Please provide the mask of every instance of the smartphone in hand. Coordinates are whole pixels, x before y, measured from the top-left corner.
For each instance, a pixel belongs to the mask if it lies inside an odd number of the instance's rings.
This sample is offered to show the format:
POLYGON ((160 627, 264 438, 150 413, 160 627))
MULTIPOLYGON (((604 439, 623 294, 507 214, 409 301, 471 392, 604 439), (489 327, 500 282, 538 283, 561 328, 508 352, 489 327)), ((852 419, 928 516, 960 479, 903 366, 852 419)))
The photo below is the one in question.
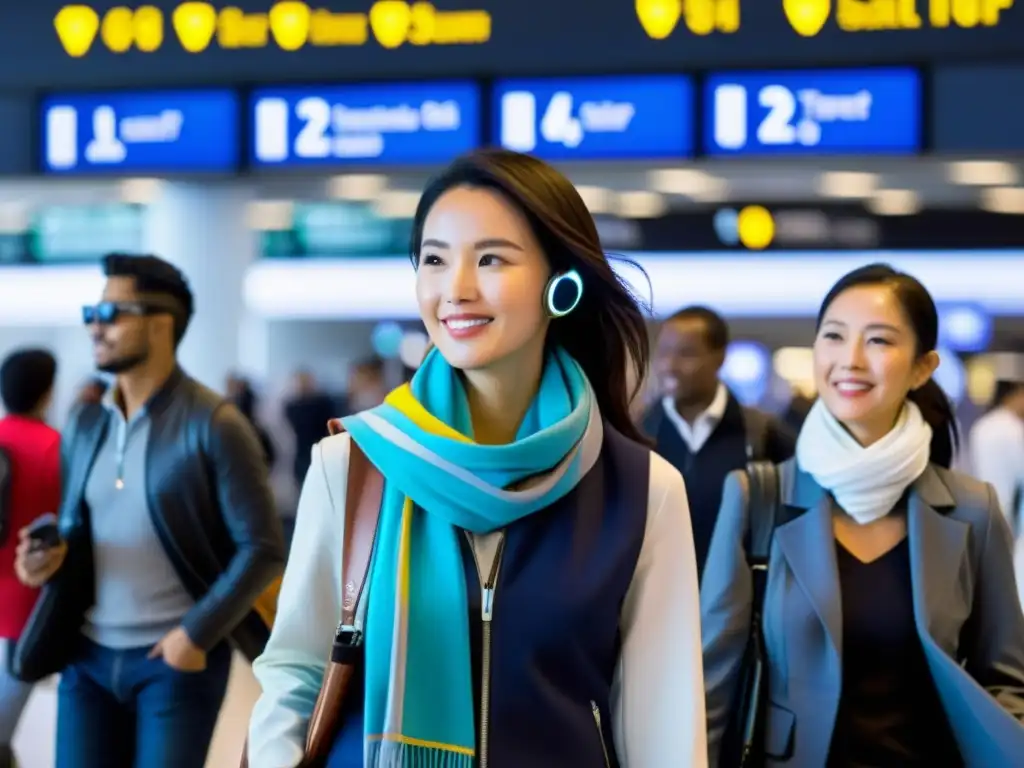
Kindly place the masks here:
POLYGON ((61 541, 57 516, 52 513, 47 513, 35 519, 27 526, 28 536, 32 543, 32 550, 36 551, 48 549, 58 546, 61 541))

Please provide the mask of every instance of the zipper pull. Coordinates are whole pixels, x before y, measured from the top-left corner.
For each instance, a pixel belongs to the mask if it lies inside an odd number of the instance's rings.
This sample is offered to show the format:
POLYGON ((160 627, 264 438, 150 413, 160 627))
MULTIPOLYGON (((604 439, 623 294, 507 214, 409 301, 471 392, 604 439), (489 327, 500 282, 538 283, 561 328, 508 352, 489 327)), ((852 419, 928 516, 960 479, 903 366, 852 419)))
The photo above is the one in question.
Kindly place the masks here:
POLYGON ((482 620, 485 622, 489 622, 492 620, 493 612, 494 587, 482 587, 482 597, 481 606, 482 620))

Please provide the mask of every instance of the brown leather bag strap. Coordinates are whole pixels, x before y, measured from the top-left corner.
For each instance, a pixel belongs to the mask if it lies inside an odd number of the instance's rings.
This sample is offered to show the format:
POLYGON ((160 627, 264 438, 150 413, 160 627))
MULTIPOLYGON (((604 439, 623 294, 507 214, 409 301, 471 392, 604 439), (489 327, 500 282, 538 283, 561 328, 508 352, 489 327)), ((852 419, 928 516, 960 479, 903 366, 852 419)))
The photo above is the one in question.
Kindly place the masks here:
MULTIPOLYGON (((341 727, 341 711, 357 667, 362 661, 363 644, 362 627, 356 626, 357 614, 371 562, 379 517, 384 482, 381 474, 369 461, 354 440, 350 441, 345 498, 345 516, 342 548, 342 594, 341 621, 336 634, 317 700, 308 727, 303 768, 322 766, 341 727)), ((334 420, 328 424, 332 435, 345 431, 338 420, 334 420)))
MULTIPOLYGON (((316 768, 323 765, 341 724, 341 710, 362 649, 362 629, 355 626, 360 599, 363 593, 374 548, 384 484, 383 477, 354 441, 350 441, 345 496, 345 515, 342 548, 342 596, 341 619, 308 728, 302 768, 316 768)), ((328 425, 331 436, 345 431, 339 420, 332 420, 328 425)), ((240 768, 248 768, 248 746, 246 740, 240 768)), ((339 471, 340 467, 325 467, 327 472, 339 471)))
POLYGON ((383 488, 383 478, 379 471, 372 465, 355 441, 350 441, 346 490, 342 559, 342 600, 341 627, 355 627, 356 615, 365 586, 372 555, 378 525, 383 488))

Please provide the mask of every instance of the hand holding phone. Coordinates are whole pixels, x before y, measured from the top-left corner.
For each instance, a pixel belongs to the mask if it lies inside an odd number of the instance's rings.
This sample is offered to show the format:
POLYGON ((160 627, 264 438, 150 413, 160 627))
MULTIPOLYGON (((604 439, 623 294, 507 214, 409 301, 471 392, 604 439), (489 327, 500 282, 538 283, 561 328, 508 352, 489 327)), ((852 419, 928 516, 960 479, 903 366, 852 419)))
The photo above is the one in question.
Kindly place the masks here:
POLYGON ((32 544, 32 548, 36 550, 53 548, 58 546, 61 542, 57 516, 52 513, 46 513, 32 521, 26 528, 26 534, 32 544))
POLYGON ((20 540, 16 551, 15 570, 20 581, 29 587, 41 587, 60 569, 67 553, 67 546, 61 538, 55 515, 48 514, 40 517, 19 532, 20 540))

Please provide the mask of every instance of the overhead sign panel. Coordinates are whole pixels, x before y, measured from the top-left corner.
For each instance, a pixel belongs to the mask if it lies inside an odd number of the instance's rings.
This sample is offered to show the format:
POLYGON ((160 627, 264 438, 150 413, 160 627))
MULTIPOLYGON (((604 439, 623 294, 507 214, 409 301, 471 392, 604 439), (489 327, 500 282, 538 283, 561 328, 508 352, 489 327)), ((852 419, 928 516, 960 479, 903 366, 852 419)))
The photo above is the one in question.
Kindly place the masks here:
POLYGON ((179 90, 175 91, 127 92, 57 95, 44 99, 42 106, 42 165, 45 172, 66 174, 108 172, 223 172, 235 170, 239 161, 239 100, 231 90, 179 90))
POLYGON ((11 3, 0 32, 0 50, 19 66, 0 70, 0 86, 23 88, 153 87, 157 85, 310 82, 333 76, 352 81, 383 78, 448 77, 461 72, 497 77, 529 77, 541 73, 607 74, 612 67, 623 72, 810 66, 859 66, 898 61, 942 63, 952 60, 1010 59, 1019 55, 1024 29, 1024 3, 1019 0, 615 0, 341 0, 141 0, 118 2, 11 3))
POLYGON ((911 67, 849 70, 813 70, 794 72, 742 72, 710 75, 706 80, 704 96, 705 114, 704 152, 715 155, 873 154, 910 153, 921 150, 922 118, 921 75, 911 67))
POLYGON ((491 142, 512 150, 531 153, 550 160, 657 158, 689 156, 693 150, 693 85, 687 77, 673 75, 507 80, 496 83, 493 95, 494 135, 491 142))
POLYGON ((251 161, 257 166, 280 167, 363 163, 390 164, 447 162, 457 155, 477 146, 479 139, 480 98, 478 85, 470 82, 438 82, 432 83, 365 85, 258 89, 251 95, 251 161))

